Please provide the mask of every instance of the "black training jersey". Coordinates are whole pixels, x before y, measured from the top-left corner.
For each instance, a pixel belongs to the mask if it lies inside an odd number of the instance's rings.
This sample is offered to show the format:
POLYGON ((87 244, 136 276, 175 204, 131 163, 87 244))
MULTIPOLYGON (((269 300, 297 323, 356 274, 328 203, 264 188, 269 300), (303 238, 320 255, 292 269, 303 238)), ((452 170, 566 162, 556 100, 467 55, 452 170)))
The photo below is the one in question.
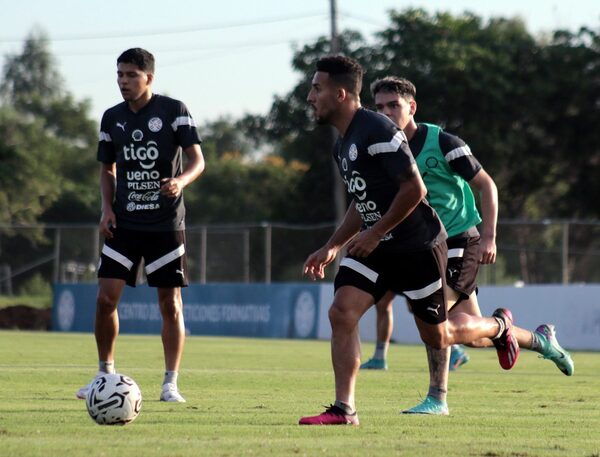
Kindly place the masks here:
MULTIPOLYGON (((363 230, 371 227, 386 213, 399 190, 399 176, 415 162, 411 153, 404 133, 386 116, 362 108, 357 111, 344 136, 339 138, 334 149, 334 156, 349 193, 353 196, 355 205, 363 221, 363 230)), ((423 199, 408 216, 383 238, 379 247, 399 252, 415 251, 433 247, 446 238, 446 233, 434 210, 423 199)))
POLYGON ((179 176, 182 172, 182 149, 201 142, 195 124, 185 105, 180 101, 154 94, 146 106, 136 113, 129 109, 127 102, 123 102, 107 110, 102 117, 97 157, 98 161, 108 164, 116 163, 117 174, 115 199, 113 207, 119 227, 138 230, 157 231, 184 230, 185 211, 182 193, 178 198, 169 198, 160 194, 161 179, 179 176))

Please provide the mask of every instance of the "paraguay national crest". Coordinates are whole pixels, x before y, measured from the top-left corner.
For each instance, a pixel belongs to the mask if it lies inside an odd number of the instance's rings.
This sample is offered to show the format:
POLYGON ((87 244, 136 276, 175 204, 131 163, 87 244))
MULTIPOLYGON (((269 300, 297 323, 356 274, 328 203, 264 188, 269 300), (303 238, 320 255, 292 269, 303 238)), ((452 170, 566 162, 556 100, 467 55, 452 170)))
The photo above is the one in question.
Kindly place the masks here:
POLYGON ((349 159, 352 161, 354 161, 356 160, 358 156, 358 152, 357 148, 355 144, 351 144, 348 155, 349 155, 349 159))
POLYGON ((149 130, 155 133, 161 130, 161 129, 163 125, 162 120, 158 117, 152 117, 148 122, 148 126, 149 130))

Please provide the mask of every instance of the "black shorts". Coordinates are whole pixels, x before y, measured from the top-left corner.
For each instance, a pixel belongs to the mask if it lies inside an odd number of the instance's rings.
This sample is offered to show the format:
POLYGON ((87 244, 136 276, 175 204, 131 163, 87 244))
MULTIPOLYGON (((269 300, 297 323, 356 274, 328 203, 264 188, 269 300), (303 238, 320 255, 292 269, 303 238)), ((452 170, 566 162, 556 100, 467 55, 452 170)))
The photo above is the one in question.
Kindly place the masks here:
POLYGON ((138 276, 142 258, 144 259, 146 276, 149 286, 163 288, 184 287, 188 285, 186 273, 187 269, 185 250, 185 231, 156 232, 131 230, 116 227, 113 231, 113 238, 105 240, 101 255, 98 277, 103 278, 121 279, 126 281, 127 285, 135 287, 138 276))
POLYGON ((446 301, 444 296, 445 276, 447 257, 447 248, 445 242, 431 249, 415 252, 399 253, 391 253, 378 249, 367 257, 363 258, 348 256, 342 259, 334 284, 335 290, 347 285, 358 288, 372 295, 375 303, 389 290, 405 296, 414 314, 424 321, 430 324, 439 324, 447 319, 446 301))
POLYGON ((461 236, 462 234, 447 239, 448 251, 448 261, 446 278, 448 286, 452 289, 460 293, 462 299, 468 298, 477 288, 476 281, 479 268, 479 256, 480 236, 461 236))

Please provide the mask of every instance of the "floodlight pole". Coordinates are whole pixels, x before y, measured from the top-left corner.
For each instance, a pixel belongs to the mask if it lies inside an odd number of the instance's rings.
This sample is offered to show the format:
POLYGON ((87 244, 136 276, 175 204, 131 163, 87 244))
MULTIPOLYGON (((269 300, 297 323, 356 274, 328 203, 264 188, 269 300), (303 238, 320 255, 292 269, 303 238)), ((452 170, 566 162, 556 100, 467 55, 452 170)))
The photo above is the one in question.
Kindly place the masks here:
MULTIPOLYGON (((336 226, 340 225, 343 219, 347 209, 346 204, 345 186, 338 170, 336 162, 332 160, 333 184, 333 190, 336 226)), ((338 16, 337 11, 337 0, 330 0, 331 37, 330 46, 331 54, 336 54, 341 51, 340 40, 338 33, 337 20, 338 16)), ((334 127, 331 127, 330 134, 332 146, 337 138, 337 132, 334 127)), ((336 267, 340 261, 336 258, 336 267)))
POLYGON ((337 11, 337 0, 330 0, 330 10, 331 32, 331 50, 332 54, 338 53, 340 51, 339 40, 337 25, 337 20, 338 16, 337 11))

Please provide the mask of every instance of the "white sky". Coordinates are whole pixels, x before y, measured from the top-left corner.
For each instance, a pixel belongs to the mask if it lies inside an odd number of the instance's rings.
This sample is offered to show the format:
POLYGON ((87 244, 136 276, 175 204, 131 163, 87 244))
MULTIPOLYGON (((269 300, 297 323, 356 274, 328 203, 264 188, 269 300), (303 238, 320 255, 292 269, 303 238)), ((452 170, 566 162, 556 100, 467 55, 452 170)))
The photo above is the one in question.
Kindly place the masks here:
MULTIPOLYGON (((121 101, 116 84, 116 58, 125 49, 137 46, 144 47, 153 53, 157 61, 154 91, 182 99, 199 123, 223 116, 239 117, 245 113, 266 113, 275 94, 283 95, 293 87, 299 77, 291 68, 293 49, 330 33, 329 0, 160 0, 112 0, 94 1, 68 0, 31 0, 5 2, 1 9, 0 64, 4 64, 4 55, 21 53, 23 40, 36 24, 50 35, 52 50, 68 89, 78 99, 89 98, 92 102, 92 115, 99 120, 105 109, 121 101)), ((573 0, 569 2, 552 0, 381 0, 338 0, 339 29, 357 29, 368 39, 388 25, 387 10, 420 7, 432 12, 447 11, 455 14, 470 11, 485 19, 499 16, 524 18, 531 32, 536 34, 561 28, 576 31, 583 25, 600 30, 600 0, 573 0)))

